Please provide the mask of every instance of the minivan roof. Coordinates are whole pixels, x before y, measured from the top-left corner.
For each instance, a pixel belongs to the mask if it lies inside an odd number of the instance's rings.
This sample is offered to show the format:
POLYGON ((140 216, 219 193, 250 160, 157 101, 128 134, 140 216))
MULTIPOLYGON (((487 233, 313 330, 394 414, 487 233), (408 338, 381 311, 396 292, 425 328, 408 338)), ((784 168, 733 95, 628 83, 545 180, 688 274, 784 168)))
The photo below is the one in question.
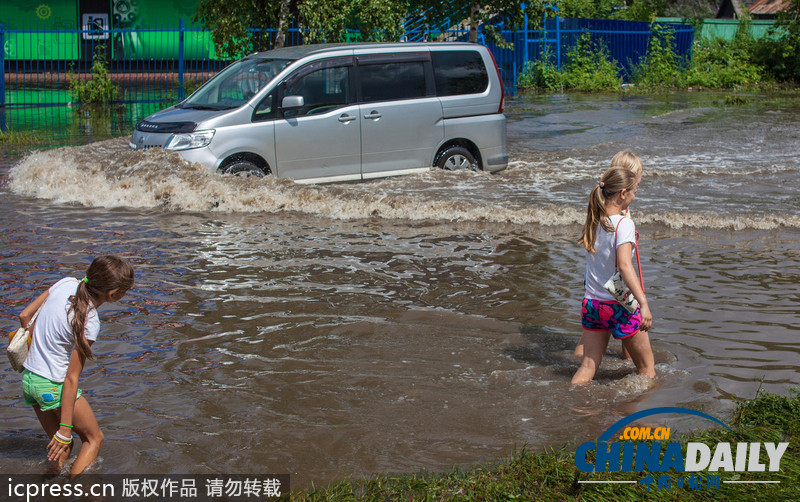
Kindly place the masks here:
POLYGON ((467 46, 482 47, 481 45, 464 42, 387 42, 383 43, 371 42, 360 42, 356 43, 335 43, 302 45, 275 49, 268 51, 264 51, 252 54, 245 58, 262 58, 266 57, 280 59, 299 59, 310 55, 336 51, 347 48, 356 49, 385 49, 394 47, 401 48, 456 47, 463 47, 467 46))

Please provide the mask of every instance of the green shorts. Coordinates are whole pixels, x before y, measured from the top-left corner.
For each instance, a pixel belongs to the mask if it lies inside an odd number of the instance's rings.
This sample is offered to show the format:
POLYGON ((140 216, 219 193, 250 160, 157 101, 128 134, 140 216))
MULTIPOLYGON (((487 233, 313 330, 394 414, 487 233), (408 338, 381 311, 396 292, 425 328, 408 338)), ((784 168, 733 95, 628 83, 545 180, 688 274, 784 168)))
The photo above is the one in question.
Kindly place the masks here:
MULTIPOLYGON (((54 382, 38 375, 26 369, 23 374, 22 387, 24 400, 25 404, 33 406, 38 405, 43 412, 61 407, 61 397, 63 382, 54 382)), ((81 389, 78 389, 76 399, 80 397, 82 393, 81 389)))

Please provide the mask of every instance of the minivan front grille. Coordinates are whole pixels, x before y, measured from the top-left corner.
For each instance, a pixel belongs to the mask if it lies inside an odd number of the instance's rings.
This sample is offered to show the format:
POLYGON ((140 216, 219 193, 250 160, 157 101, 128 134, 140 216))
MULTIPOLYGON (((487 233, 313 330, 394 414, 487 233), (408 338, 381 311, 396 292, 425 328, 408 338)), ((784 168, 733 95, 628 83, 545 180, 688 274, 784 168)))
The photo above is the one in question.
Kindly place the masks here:
POLYGON ((136 126, 136 131, 151 133, 168 133, 172 134, 179 133, 186 133, 194 131, 196 127, 195 122, 153 122, 142 120, 136 126))

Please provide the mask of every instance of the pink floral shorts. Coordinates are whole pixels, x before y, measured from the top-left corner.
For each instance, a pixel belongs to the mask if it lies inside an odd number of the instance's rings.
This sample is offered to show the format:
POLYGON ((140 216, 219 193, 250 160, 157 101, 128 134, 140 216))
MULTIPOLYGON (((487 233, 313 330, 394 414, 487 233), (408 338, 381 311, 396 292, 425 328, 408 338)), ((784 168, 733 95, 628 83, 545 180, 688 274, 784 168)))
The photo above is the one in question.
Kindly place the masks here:
POLYGON ((616 339, 622 339, 636 334, 639 330, 641 320, 640 311, 637 307, 636 313, 631 314, 617 302, 610 302, 584 298, 582 304, 581 318, 582 324, 585 330, 600 331, 609 330, 612 336, 616 339))

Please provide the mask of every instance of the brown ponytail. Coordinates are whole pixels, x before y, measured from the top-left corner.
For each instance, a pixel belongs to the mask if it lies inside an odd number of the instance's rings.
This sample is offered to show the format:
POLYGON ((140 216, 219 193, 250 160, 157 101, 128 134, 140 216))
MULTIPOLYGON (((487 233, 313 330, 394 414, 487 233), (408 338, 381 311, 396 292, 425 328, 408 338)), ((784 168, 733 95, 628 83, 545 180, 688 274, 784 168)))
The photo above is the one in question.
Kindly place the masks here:
POLYGON ((608 220, 606 209, 607 201, 624 189, 631 190, 637 185, 637 175, 627 168, 613 167, 605 171, 602 176, 599 184, 595 185, 590 194, 586 218, 581 237, 578 242, 589 252, 594 253, 598 226, 602 225, 607 232, 615 231, 608 220))
POLYGON ((134 283, 134 272, 132 266, 124 259, 115 255, 104 255, 94 259, 86 273, 86 278, 79 283, 76 293, 70 297, 71 304, 68 314, 73 314, 70 323, 76 343, 76 348, 83 357, 93 359, 91 349, 85 335, 85 330, 88 314, 101 297, 111 291, 117 289, 124 292, 132 288, 134 283))

